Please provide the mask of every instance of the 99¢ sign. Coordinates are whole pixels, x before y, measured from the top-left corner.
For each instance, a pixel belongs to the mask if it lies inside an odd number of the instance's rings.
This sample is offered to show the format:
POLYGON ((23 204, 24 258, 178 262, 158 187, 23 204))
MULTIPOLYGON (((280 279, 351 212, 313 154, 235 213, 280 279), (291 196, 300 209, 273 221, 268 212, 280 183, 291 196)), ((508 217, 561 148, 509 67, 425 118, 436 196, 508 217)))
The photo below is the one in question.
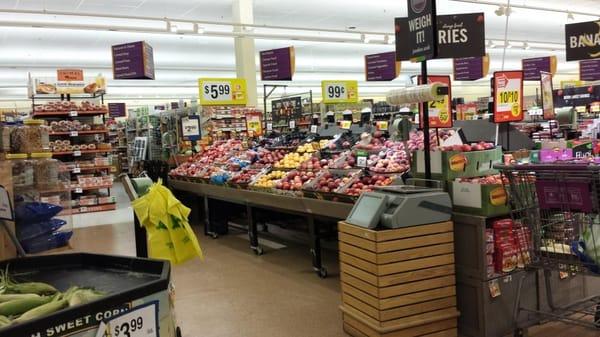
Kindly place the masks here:
MULTIPOLYGON (((451 91, 451 81, 450 76, 428 76, 428 84, 437 83, 441 83, 448 87, 448 95, 443 96, 443 99, 436 101, 431 101, 422 104, 428 104, 429 124, 429 128, 450 128, 453 124, 451 112, 452 108, 451 104, 452 100, 451 91)), ((419 108, 421 125, 422 125, 423 111, 422 105, 420 103, 419 108)), ((421 76, 418 76, 418 83, 422 85, 422 80, 421 76)))
POLYGON ((199 96, 201 105, 243 105, 247 104, 247 92, 245 79, 230 79, 208 78, 199 79, 199 96))
POLYGON ((358 100, 358 90, 357 92, 358 82, 356 81, 322 81, 322 92, 323 102, 327 104, 344 103, 356 103, 358 100))
POLYGON ((494 73, 494 122, 498 123, 516 121, 520 121, 524 119, 523 110, 523 71, 502 71, 494 73))

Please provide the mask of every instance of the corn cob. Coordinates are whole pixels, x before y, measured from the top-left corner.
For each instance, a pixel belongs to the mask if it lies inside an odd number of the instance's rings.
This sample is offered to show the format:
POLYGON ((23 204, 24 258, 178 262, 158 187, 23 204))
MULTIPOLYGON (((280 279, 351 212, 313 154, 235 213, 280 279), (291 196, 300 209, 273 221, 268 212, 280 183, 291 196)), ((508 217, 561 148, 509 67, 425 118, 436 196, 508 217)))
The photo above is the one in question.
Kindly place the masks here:
POLYGON ((32 309, 50 302, 52 299, 52 297, 38 297, 36 298, 26 298, 13 300, 2 303, 0 303, 0 315, 9 316, 18 315, 26 312, 32 309))
POLYGON ((0 316, 0 328, 2 328, 11 324, 12 323, 10 319, 5 316, 0 316))
POLYGON ((0 294, 0 303, 1 303, 13 300, 29 298, 39 298, 40 296, 36 294, 0 294))
POLYGON ((12 322, 14 323, 21 323, 29 320, 48 315, 55 312, 60 310, 68 306, 68 301, 60 296, 58 296, 52 301, 48 303, 39 306, 28 311, 24 313, 19 317, 12 322))

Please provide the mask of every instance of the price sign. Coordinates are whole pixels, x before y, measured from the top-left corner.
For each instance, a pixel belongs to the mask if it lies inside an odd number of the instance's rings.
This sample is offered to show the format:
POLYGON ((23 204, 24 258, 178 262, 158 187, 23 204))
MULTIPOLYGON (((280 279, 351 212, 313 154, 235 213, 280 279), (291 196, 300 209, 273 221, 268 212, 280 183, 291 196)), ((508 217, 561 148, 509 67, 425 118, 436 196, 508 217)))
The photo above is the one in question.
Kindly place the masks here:
POLYGON ((388 121, 378 121, 377 120, 376 125, 377 130, 383 131, 387 131, 388 129, 388 121))
POLYGON ((291 129, 295 129, 296 125, 296 124, 295 120, 290 120, 289 123, 289 128, 291 129))
POLYGON ((78 115, 78 111, 70 111, 69 115, 72 117, 77 117, 78 115))
POLYGON ((327 104, 346 103, 358 103, 358 81, 322 81, 322 92, 323 102, 327 104))
POLYGON ((199 81, 199 96, 201 105, 209 106, 210 105, 247 105, 247 98, 246 79, 206 78, 201 78, 199 81))
POLYGON ((82 155, 81 151, 79 150, 73 152, 73 156, 78 157, 82 155))
POLYGON ((273 125, 270 121, 269 123, 266 123, 266 127, 267 131, 272 131, 273 127, 273 125))
POLYGON ((70 134, 71 137, 77 137, 78 135, 78 131, 71 131, 70 134))
MULTIPOLYGON (((452 109, 451 104, 452 100, 451 95, 451 83, 450 76, 432 76, 428 76, 428 84, 436 83, 441 83, 448 86, 449 94, 444 96, 443 99, 436 101, 431 101, 423 104, 428 104, 429 122, 429 126, 432 128, 451 128, 453 123, 451 116, 452 116, 452 109)), ((422 120, 423 112, 422 104, 419 105, 420 120, 422 120)), ((422 79, 419 75, 418 80, 419 85, 423 83, 422 79)))
POLYGON ((359 167, 363 168, 367 167, 368 159, 368 153, 365 151, 360 150, 362 151, 357 151, 356 155, 357 155, 356 163, 357 167, 359 167))
POLYGON ((77 187, 79 188, 75 188, 74 192, 77 194, 79 194, 83 193, 83 191, 81 187, 77 187))
POLYGON ((352 122, 353 121, 342 120, 344 121, 340 121, 340 128, 342 129, 346 129, 346 130, 351 128, 352 122))
POLYGON ((106 324, 111 336, 116 337, 158 337, 157 306, 157 302, 153 302, 136 308, 119 316, 113 318, 106 324))
POLYGON ((73 169, 73 173, 76 174, 81 173, 81 169, 80 167, 76 167, 73 169))
POLYGON ((318 133, 318 125, 311 125, 310 128, 310 133, 318 133))
POLYGON ((502 71, 500 72, 495 72, 493 84, 494 88, 494 122, 499 123, 515 121, 520 121, 524 119, 523 110, 523 71, 502 71))
POLYGON ((88 211, 88 207, 84 206, 82 206, 79 208, 79 211, 80 213, 84 213, 88 211))

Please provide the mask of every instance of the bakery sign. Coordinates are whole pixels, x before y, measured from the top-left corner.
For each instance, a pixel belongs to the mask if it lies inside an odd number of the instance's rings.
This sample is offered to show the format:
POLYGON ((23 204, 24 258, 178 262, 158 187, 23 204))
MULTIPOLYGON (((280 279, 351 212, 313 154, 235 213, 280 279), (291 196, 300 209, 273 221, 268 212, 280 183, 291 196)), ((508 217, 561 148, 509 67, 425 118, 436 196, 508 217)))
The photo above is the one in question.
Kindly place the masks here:
POLYGON ((58 94, 72 94, 83 93, 85 85, 83 73, 83 69, 57 69, 57 75, 56 90, 58 94))
POLYGON ((596 21, 570 24, 565 25, 566 61, 572 61, 589 59, 600 58, 600 20, 596 21))

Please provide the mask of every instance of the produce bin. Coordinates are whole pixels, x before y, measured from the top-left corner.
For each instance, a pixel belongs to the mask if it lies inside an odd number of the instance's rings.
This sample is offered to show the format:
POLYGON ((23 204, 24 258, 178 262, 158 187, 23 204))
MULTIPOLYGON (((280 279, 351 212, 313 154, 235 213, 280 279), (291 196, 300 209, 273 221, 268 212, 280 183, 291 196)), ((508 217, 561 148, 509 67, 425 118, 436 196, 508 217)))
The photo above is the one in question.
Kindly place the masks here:
POLYGON ((453 203, 453 209, 458 212, 490 217, 510 214, 510 208, 508 204, 506 191, 502 185, 494 185, 496 184, 487 185, 475 183, 454 181, 449 183, 449 190, 453 203))
MULTIPOLYGON (((502 149, 498 147, 494 149, 466 152, 451 151, 447 152, 435 151, 431 151, 431 170, 433 179, 446 180, 452 180, 456 178, 485 176, 499 173, 493 167, 494 164, 498 164, 502 162, 502 149)), ((411 165, 411 171, 415 177, 423 178, 425 171, 424 151, 420 150, 413 155, 411 165)))
POLYGON ((175 326, 172 296, 169 290, 170 278, 170 264, 166 261, 104 255, 78 253, 20 258, 0 262, 0 268, 4 269, 8 267, 13 278, 20 282, 35 281, 51 284, 61 291, 66 291, 70 286, 90 287, 108 293, 104 298, 81 305, 67 308, 54 313, 24 323, 11 325, 0 330, 0 337, 96 337, 99 325, 114 320, 111 325, 112 335, 116 335, 113 329, 122 328, 129 323, 114 324, 119 321, 134 319, 141 325, 136 328, 157 331, 151 336, 164 337, 175 337, 181 334, 175 326))

